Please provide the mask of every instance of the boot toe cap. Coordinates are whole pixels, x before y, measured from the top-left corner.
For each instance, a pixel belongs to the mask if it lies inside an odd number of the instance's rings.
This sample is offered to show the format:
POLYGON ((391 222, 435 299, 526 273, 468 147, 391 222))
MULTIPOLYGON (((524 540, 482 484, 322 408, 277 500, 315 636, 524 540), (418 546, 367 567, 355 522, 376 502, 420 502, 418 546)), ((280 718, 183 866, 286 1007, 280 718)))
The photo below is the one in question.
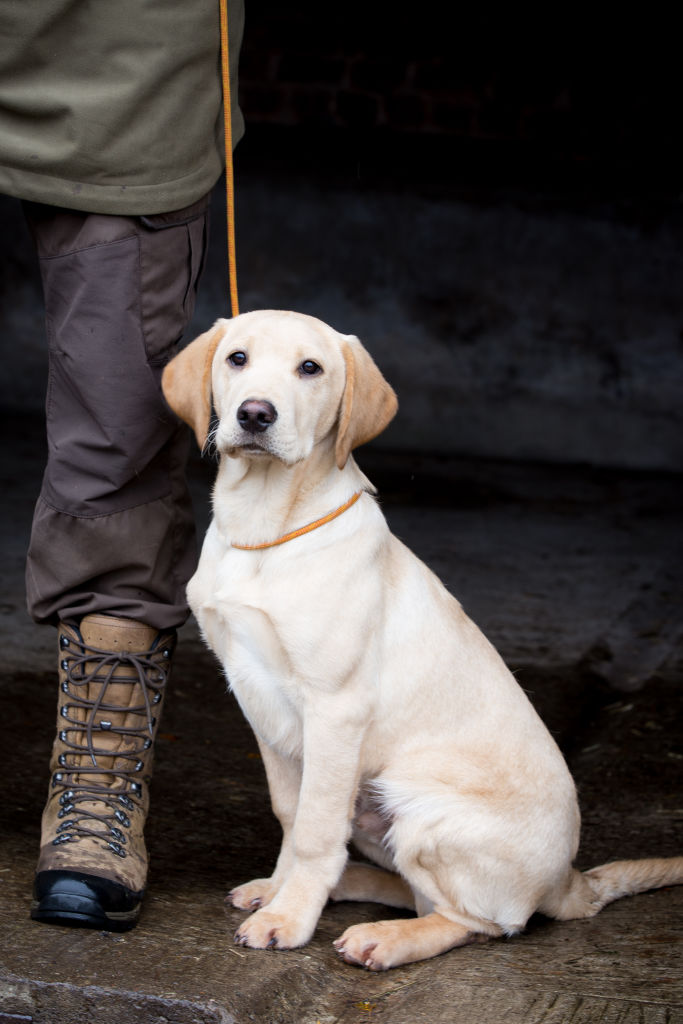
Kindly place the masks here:
POLYGON ((57 870, 39 871, 35 876, 31 914, 32 919, 44 922, 112 931, 122 931, 130 929, 136 924, 140 914, 143 892, 134 892, 123 885, 106 878, 77 871, 57 870))

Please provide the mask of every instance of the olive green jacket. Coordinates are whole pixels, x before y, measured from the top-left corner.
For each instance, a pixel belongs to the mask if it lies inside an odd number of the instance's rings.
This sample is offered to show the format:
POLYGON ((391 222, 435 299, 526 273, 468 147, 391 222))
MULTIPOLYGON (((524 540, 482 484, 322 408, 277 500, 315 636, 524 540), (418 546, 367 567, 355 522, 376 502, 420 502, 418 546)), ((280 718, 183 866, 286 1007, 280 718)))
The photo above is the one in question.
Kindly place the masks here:
MULTIPOLYGON (((218 0, 0 0, 0 191, 24 199, 96 213, 133 214, 164 213, 187 206, 206 194, 219 178, 225 162, 220 66, 220 28, 218 0)), ((243 135, 243 120, 237 104, 237 65, 244 20, 242 0, 229 0, 229 19, 233 144, 243 135)))

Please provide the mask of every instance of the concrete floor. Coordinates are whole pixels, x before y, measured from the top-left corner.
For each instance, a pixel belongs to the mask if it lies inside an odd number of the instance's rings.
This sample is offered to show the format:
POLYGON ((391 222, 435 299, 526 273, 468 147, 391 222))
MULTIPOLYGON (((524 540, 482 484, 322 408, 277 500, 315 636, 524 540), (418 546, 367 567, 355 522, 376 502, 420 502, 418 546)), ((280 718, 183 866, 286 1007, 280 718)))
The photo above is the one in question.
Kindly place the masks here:
MULTIPOLYGON (((3 799, 0 806, 0 1022, 26 1020, 54 1024, 84 1021, 141 1024, 217 1022, 297 1024, 459 1022, 672 1024, 683 1019, 683 887, 645 894, 610 905, 593 921, 559 923, 535 917, 522 936, 464 949, 377 976, 340 963, 331 942, 350 923, 392 915, 376 905, 342 904, 326 908, 310 946, 288 953, 249 951, 231 943, 242 914, 224 908, 223 897, 232 885, 269 872, 277 851, 279 831, 270 813, 264 775, 251 734, 190 622, 184 629, 159 743, 148 836, 152 867, 141 925, 126 935, 54 928, 29 921, 29 902, 54 722, 54 632, 31 625, 24 612, 22 568, 30 515, 41 473, 41 424, 30 418, 6 423, 0 457, 0 485, 12 500, 3 502, 0 537, 4 589, 0 610, 4 663, 0 686, 5 727, 3 799)), ((435 458, 367 449, 358 459, 378 485, 392 528, 438 572, 503 653, 558 739, 579 785, 585 827, 579 865, 585 868, 612 858, 678 854, 683 846, 681 652, 680 477, 435 458)), ((211 468, 195 459, 190 467, 200 525, 205 525, 211 468)))

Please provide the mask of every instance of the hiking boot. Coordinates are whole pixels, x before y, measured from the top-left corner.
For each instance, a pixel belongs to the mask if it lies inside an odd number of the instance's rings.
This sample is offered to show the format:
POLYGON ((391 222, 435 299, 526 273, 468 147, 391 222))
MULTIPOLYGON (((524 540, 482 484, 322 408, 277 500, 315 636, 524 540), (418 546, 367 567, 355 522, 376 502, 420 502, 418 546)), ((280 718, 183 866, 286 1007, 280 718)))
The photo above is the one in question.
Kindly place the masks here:
POLYGON ((59 693, 57 734, 50 763, 51 777, 48 799, 42 818, 41 849, 35 878, 31 917, 36 920, 119 931, 133 927, 138 920, 147 874, 147 857, 143 833, 148 808, 154 742, 176 639, 174 630, 161 632, 136 621, 95 614, 84 617, 79 626, 67 622, 59 625, 59 693))

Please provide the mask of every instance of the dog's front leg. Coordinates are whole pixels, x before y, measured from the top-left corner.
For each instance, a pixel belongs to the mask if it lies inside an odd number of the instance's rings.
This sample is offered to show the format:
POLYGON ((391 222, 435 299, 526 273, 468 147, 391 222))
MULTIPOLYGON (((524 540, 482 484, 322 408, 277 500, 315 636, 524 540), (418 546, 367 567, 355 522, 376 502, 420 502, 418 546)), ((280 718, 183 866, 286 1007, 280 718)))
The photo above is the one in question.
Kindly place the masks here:
POLYGON ((294 858, 293 845, 293 829, 298 804, 301 781, 301 767, 298 761, 279 754, 259 739, 259 746, 267 777, 272 809, 281 826, 283 834, 281 847, 274 873, 270 878, 256 879, 236 887, 228 895, 227 899, 236 909, 255 910, 269 904, 277 893, 292 867, 294 858))
MULTIPOLYGON (((351 822, 360 772, 359 764, 363 727, 359 719, 348 715, 349 697, 317 695, 304 719, 304 761, 299 800, 291 836, 291 863, 285 879, 269 905, 257 911, 240 926, 234 939, 237 943, 255 948, 273 947, 283 949, 298 947, 309 941, 328 896, 340 877, 347 859, 346 845, 350 836, 351 822)), ((363 707, 360 695, 354 706, 363 707)))

